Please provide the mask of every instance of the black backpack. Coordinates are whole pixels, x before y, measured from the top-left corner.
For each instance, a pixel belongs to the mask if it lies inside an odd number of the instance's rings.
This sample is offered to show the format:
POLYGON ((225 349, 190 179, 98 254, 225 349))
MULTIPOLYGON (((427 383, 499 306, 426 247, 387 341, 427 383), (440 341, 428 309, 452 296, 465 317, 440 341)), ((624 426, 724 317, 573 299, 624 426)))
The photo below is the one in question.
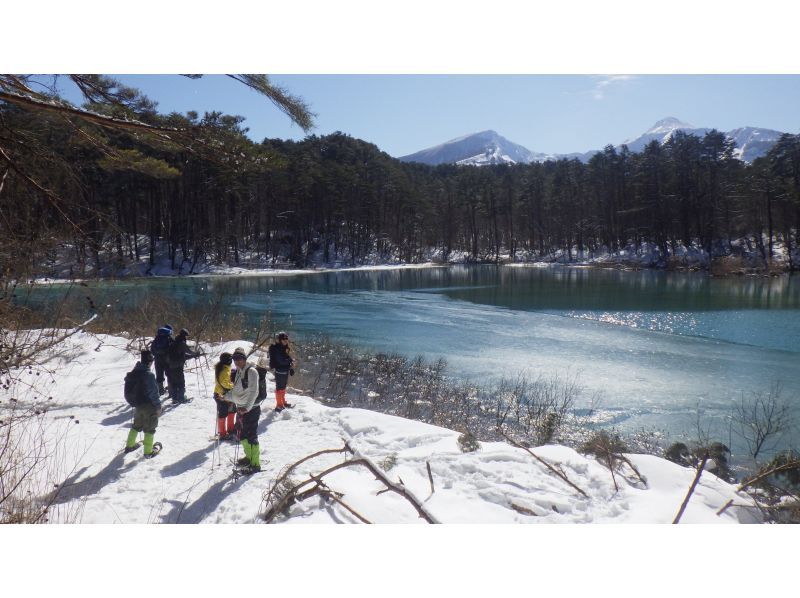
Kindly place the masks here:
POLYGON ((267 394, 266 381, 266 377, 268 370, 264 368, 256 367, 258 375, 258 381, 259 391, 258 395, 256 399, 256 405, 262 401, 266 398, 267 394))
POLYGON ((133 407, 139 406, 145 403, 147 399, 144 393, 144 383, 147 372, 137 368, 127 373, 125 377, 124 388, 124 396, 127 403, 133 407))
POLYGON ((150 349, 154 356, 159 357, 165 357, 173 341, 173 340, 169 335, 163 334, 158 334, 151 343, 150 349))

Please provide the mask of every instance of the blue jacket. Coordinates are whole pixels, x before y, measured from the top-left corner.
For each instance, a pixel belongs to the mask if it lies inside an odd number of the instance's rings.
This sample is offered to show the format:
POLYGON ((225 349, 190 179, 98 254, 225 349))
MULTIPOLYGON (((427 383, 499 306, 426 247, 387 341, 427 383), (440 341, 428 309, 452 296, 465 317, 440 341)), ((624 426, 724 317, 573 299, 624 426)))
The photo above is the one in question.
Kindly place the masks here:
POLYGON ((141 390, 143 397, 157 409, 161 409, 162 405, 159 396, 158 388, 155 376, 148 366, 140 362, 134 366, 134 371, 144 371, 141 383, 141 390))

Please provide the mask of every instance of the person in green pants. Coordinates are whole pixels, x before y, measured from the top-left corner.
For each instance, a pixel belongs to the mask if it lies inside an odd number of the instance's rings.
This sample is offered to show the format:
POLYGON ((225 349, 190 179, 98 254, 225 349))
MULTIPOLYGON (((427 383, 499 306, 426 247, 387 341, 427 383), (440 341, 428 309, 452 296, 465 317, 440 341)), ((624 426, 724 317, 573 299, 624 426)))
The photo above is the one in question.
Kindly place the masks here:
POLYGON ((242 422, 240 437, 245 456, 236 465, 242 468, 244 473, 250 474, 261 471, 260 456, 260 447, 257 434, 258 421, 261 413, 260 406, 257 401, 259 393, 259 379, 257 370, 255 366, 247 362, 247 355, 243 347, 237 347, 232 354, 233 361, 236 366, 236 372, 233 389, 226 395, 226 400, 230 400, 235 406, 242 422))
POLYGON ((143 350, 139 361, 131 372, 126 375, 125 382, 125 399, 135 409, 133 423, 126 442, 125 453, 132 452, 141 446, 137 439, 139 433, 144 431, 144 457, 150 458, 158 454, 161 449, 161 443, 153 441, 162 408, 155 376, 150 370, 154 360, 153 354, 148 350, 143 350))

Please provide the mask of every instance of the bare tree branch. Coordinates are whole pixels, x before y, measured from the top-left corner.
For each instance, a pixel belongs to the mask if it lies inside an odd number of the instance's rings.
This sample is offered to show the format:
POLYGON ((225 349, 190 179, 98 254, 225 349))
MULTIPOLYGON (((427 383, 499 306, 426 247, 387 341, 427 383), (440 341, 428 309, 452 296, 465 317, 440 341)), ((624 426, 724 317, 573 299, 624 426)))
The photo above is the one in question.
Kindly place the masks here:
POLYGON ((326 487, 322 481, 324 477, 338 470, 350 467, 359 466, 364 467, 372 473, 375 478, 385 485, 387 490, 395 493, 406 499, 415 509, 420 517, 429 523, 434 524, 439 523, 422 505, 418 499, 401 483, 397 484, 392 482, 368 459, 361 457, 337 464, 316 475, 312 475, 306 480, 294 485, 278 499, 276 491, 287 478, 289 472, 295 469, 301 463, 319 455, 344 452, 353 452, 347 444, 341 449, 329 449, 310 455, 291 465, 281 477, 275 482, 267 495, 267 503, 271 496, 276 499, 264 516, 266 522, 270 523, 293 502, 321 492, 326 487), (300 494, 298 490, 311 483, 315 483, 312 488, 300 494))
POLYGON ((672 524, 678 524, 698 483, 709 457, 708 452, 703 456, 702 460, 698 466, 695 477, 679 510, 672 524))
POLYGON ((579 487, 569 480, 567 476, 562 472, 559 471, 550 464, 526 447, 520 444, 505 434, 504 438, 511 444, 516 447, 524 450, 545 466, 550 471, 563 480, 586 498, 589 498, 587 494, 579 487))

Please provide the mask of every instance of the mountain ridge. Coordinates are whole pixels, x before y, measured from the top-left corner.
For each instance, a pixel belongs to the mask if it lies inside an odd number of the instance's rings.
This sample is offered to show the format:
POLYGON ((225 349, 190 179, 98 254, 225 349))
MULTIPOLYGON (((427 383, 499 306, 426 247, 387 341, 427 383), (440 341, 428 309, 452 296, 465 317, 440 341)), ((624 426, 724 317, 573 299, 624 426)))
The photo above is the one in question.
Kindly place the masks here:
MULTIPOLYGON (((461 136, 431 147, 397 158, 405 162, 419 162, 431 165, 444 164, 473 165, 510 164, 540 162, 563 159, 576 159, 587 163, 592 156, 602 150, 556 154, 533 151, 508 139, 491 129, 478 132, 461 136)), ((734 157, 748 163, 766 154, 784 132, 759 127, 743 126, 723 133, 735 143, 734 157)), ((613 146, 619 151, 624 145, 633 153, 640 153, 647 144, 655 140, 664 145, 676 132, 681 131, 701 137, 713 129, 706 127, 698 127, 671 116, 659 120, 643 134, 613 146)))

